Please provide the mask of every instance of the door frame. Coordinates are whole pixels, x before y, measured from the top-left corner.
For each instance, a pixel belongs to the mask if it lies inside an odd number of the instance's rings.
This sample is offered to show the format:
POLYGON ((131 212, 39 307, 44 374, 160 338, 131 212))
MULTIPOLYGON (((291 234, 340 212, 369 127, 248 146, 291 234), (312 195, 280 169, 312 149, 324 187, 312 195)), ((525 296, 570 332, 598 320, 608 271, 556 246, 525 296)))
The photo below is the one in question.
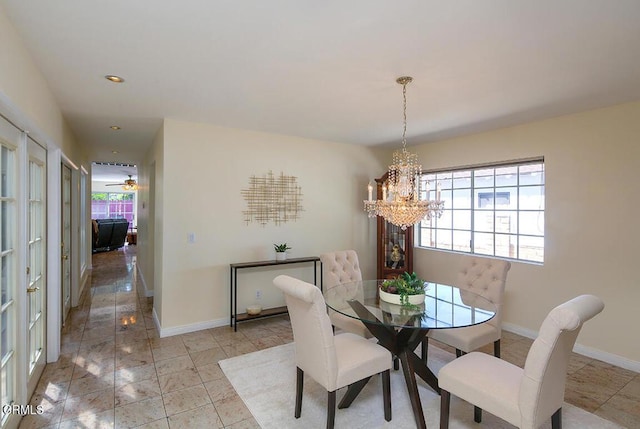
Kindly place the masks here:
MULTIPOLYGON (((29 326, 30 308, 27 302, 30 298, 25 287, 26 298, 24 303, 25 343, 25 363, 26 391, 27 399, 34 392, 37 385, 47 363, 47 347, 48 343, 47 336, 48 294, 50 293, 48 288, 49 278, 47 274, 50 260, 47 256, 49 225, 47 215, 48 199, 47 186, 47 172, 49 167, 47 163, 47 149, 25 132, 25 148, 27 152, 25 157, 24 174, 26 174, 23 186, 25 191, 24 205, 25 213, 30 213, 30 192, 26 185, 31 186, 31 165, 33 157, 43 163, 44 174, 41 180, 42 198, 45 209, 42 214, 44 216, 42 228, 44 229, 43 238, 46 245, 43 249, 44 260, 41 265, 45 273, 42 285, 45 295, 42 300, 42 306, 41 310, 43 314, 41 322, 43 326, 42 333, 42 348, 44 349, 32 374, 30 374, 30 330, 29 326), (41 158, 35 152, 43 151, 41 158), (32 152, 32 145, 35 149, 32 152)), ((25 243, 29 242, 31 234, 29 230, 30 221, 25 217, 25 243)), ((26 243, 25 253, 25 263, 32 268, 29 252, 30 245, 26 243)), ((30 277, 25 268, 25 277, 30 277)), ((25 286, 29 285, 26 280, 25 286)))
POLYGON ((78 306, 87 281, 88 270, 90 267, 90 217, 87 211, 89 201, 86 194, 87 180, 89 174, 83 166, 76 170, 72 170, 72 207, 74 207, 74 217, 72 217, 72 226, 77 233, 74 241, 75 251, 72 260, 72 268, 76 276, 72 279, 71 302, 72 308, 78 306), (84 189, 82 184, 84 179, 84 189), (87 248, 89 253, 87 256, 87 248))
MULTIPOLYGON (((80 198, 79 185, 80 180, 78 166, 74 163, 65 155, 61 151, 60 156, 62 161, 58 164, 60 171, 60 193, 58 197, 60 200, 60 216, 57 224, 60 231, 60 239, 58 243, 62 243, 62 220, 63 222, 62 212, 63 208, 61 199, 63 194, 62 185, 62 164, 70 169, 71 174, 70 193, 70 201, 71 205, 70 210, 70 240, 69 244, 70 256, 70 307, 72 308, 78 305, 79 297, 80 293, 79 289, 80 283, 80 254, 81 248, 79 238, 79 229, 81 225, 79 221, 79 202, 80 198)), ((59 279, 62 279, 62 250, 60 256, 60 275, 59 279)), ((62 298, 62 286, 60 285, 60 292, 62 298)), ((59 317, 62 318, 62 313, 59 317)))
POLYGON ((73 230, 72 225, 73 211, 73 207, 71 199, 72 189, 72 169, 63 162, 61 164, 61 173, 62 177, 61 182, 61 220, 60 224, 61 232, 61 246, 62 250, 61 263, 61 301, 62 308, 61 315, 61 321, 63 328, 72 306, 72 283, 74 276, 71 257, 75 250, 73 240, 73 230), (68 301, 65 297, 65 283, 66 277, 67 265, 68 263, 68 301), (68 237, 65 236, 66 222, 68 222, 68 237), (68 207, 65 207, 65 200, 68 196, 68 207), (67 182, 65 169, 68 170, 68 184, 67 182))
POLYGON ((49 149, 48 154, 48 161, 47 180, 48 184, 47 189, 48 204, 47 208, 48 222, 49 227, 47 249, 49 263, 47 274, 48 289, 47 300, 47 362, 57 362, 60 353, 61 335, 61 282, 61 251, 60 247, 61 235, 60 227, 61 219, 61 154, 60 149, 49 149))

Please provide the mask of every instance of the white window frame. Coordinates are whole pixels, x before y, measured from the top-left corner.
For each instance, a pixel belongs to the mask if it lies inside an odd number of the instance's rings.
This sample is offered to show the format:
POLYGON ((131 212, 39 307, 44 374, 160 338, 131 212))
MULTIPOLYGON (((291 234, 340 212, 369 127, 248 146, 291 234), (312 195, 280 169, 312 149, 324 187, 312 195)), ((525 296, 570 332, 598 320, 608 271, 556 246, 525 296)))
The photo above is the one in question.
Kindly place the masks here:
POLYGON ((544 158, 535 158, 425 172, 421 175, 422 190, 431 189, 429 196, 423 190, 421 198, 435 199, 436 189, 441 189, 441 199, 445 202, 443 216, 422 221, 418 226, 417 247, 489 256, 540 264, 544 264, 544 249, 545 177, 544 158), (489 200, 486 195, 494 195, 489 200))

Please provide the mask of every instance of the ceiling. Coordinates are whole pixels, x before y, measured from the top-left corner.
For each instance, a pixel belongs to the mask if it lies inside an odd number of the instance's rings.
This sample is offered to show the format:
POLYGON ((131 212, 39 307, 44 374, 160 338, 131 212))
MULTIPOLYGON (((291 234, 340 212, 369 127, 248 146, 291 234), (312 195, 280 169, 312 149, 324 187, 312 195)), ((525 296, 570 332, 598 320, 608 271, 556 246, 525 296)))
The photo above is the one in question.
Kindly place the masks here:
POLYGON ((134 164, 112 163, 108 163, 111 165, 103 165, 93 163, 91 171, 91 178, 93 182, 116 183, 122 183, 131 175, 133 179, 137 180, 137 168, 134 164))
POLYGON ((394 79, 404 74, 415 78, 408 88, 408 142, 414 144, 640 99, 640 0, 514 0, 398 1, 376 0, 323 1, 305 0, 238 1, 224 0, 114 0, 99 3, 83 0, 0 0, 4 9, 31 52, 79 141, 91 148, 92 161, 140 162, 164 117, 352 144, 388 147, 399 144, 402 130, 402 94, 394 79), (127 82, 115 85, 103 77, 108 74, 123 76, 127 82), (111 124, 122 127, 117 132, 110 129, 111 124))

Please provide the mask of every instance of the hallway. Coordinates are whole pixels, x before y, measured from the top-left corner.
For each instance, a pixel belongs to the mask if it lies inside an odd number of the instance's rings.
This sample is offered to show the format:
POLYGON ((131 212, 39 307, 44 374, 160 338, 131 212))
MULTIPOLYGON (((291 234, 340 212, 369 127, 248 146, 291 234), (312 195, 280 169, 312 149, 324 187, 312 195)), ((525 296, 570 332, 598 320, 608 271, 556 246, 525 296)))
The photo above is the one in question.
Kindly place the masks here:
POLYGON ((154 326, 152 315, 152 300, 139 295, 135 266, 136 260, 136 246, 127 246, 116 251, 94 254, 92 278, 80 305, 71 310, 62 338, 61 358, 57 362, 47 365, 30 404, 43 406, 43 415, 30 415, 23 418, 20 428, 125 428, 132 427, 155 428, 223 428, 246 429, 258 426, 217 365, 218 360, 292 341, 292 332, 287 318, 275 318, 261 321, 259 325, 246 324, 236 333, 224 327, 160 339, 154 326))

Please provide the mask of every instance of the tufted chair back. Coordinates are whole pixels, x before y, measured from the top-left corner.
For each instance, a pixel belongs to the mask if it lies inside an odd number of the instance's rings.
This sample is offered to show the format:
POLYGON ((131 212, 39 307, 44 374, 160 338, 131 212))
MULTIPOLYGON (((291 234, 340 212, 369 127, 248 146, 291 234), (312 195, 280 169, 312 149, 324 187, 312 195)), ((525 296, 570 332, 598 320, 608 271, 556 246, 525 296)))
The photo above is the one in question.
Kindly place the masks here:
MULTIPOLYGON (((496 316, 488 322, 494 326, 500 331, 501 324, 503 299, 507 275, 511 266, 510 262, 500 259, 481 257, 470 257, 465 259, 459 270, 458 275, 457 286, 464 290, 460 291, 462 300, 465 304, 483 308, 481 302, 476 303, 473 294, 480 295, 492 302, 496 307, 496 316), (474 293, 472 294, 465 294, 464 289, 474 293)), ((487 310, 493 310, 490 308, 484 308, 487 310)))
POLYGON ((352 250, 342 250, 321 254, 320 258, 323 265, 323 280, 325 288, 330 288, 338 284, 360 281, 362 280, 362 276, 356 251, 352 250))
POLYGON ((286 275, 278 275, 272 283, 284 293, 293 331, 297 366, 308 374, 329 391, 336 391, 337 367, 337 359, 333 333, 330 321, 326 311, 325 301, 319 288, 313 285, 286 275))
POLYGON ((598 314, 604 309, 604 304, 600 298, 592 295, 581 295, 554 308, 547 316, 543 322, 537 337, 530 348, 525 364, 518 399, 522 421, 522 427, 538 428, 546 419, 563 405, 567 370, 571 353, 578 335, 584 323, 598 314))
POLYGON ((544 422, 551 418, 551 429, 562 429, 562 411, 568 365, 576 339, 584 323, 600 313, 604 308, 604 304, 600 298, 592 295, 581 295, 566 302, 551 310, 543 322, 537 337, 530 348, 523 368, 482 352, 471 352, 443 366, 438 373, 439 386, 441 390, 441 429, 448 429, 450 395, 452 394, 474 405, 474 422, 481 423, 483 409, 521 429, 536 429, 549 426, 544 422))
MULTIPOLYGON (((323 270, 323 283, 326 293, 331 294, 339 294, 345 297, 350 297, 354 299, 364 298, 357 294, 362 294, 362 288, 355 286, 351 288, 347 283, 363 281, 357 254, 354 250, 342 250, 320 254, 323 270), (343 285, 339 287, 333 287, 337 285, 343 285)), ((328 309, 328 313, 332 324, 346 332, 350 332, 367 338, 371 337, 369 330, 358 320, 336 312, 332 309, 328 309)))
POLYGON ((327 429, 334 429, 336 398, 336 390, 349 386, 338 407, 347 408, 373 375, 381 374, 382 380, 384 413, 386 422, 391 420, 390 380, 391 354, 386 348, 352 333, 342 333, 334 336, 323 296, 319 288, 309 283, 282 274, 273 280, 274 285, 284 293, 293 331, 295 349, 296 371, 296 394, 294 418, 301 417, 304 380, 308 375, 327 390, 327 429))

